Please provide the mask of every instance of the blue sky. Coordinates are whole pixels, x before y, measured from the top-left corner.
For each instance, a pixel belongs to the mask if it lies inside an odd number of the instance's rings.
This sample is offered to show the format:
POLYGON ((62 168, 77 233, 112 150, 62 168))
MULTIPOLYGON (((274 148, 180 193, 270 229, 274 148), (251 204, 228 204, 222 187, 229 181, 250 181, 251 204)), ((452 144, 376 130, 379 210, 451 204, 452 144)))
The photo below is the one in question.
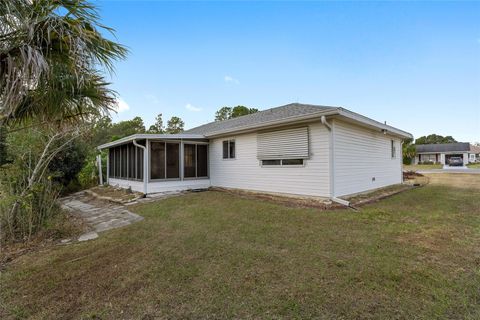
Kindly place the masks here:
POLYGON ((411 132, 416 137, 432 133, 451 135, 461 141, 480 141, 480 2, 173 2, 151 1, 98 1, 103 23, 116 29, 117 40, 130 48, 128 59, 117 64, 116 74, 112 78, 113 86, 127 106, 113 118, 117 121, 141 116, 147 125, 152 124, 156 115, 162 112, 165 120, 174 115, 181 117, 188 128, 212 121, 216 110, 223 106, 243 105, 264 109, 294 102, 340 106, 411 132))

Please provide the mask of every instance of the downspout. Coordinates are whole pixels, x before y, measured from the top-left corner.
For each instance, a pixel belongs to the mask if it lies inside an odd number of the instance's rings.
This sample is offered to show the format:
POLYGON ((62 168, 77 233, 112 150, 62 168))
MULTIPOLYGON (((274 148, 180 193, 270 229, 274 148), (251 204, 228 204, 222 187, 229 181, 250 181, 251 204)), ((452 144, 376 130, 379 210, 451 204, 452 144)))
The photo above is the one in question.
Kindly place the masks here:
POLYGON ((327 128, 330 134, 329 135, 329 161, 330 183, 330 195, 331 193, 330 199, 331 201, 347 206, 351 205, 348 201, 335 197, 334 186, 334 162, 333 164, 334 158, 334 150, 333 146, 334 142, 333 135, 333 129, 332 125, 328 123, 325 116, 321 116, 320 120, 323 125, 327 128))
POLYGON ((143 146, 137 143, 137 142, 135 139, 131 142, 133 142, 134 146, 138 147, 142 149, 143 149, 143 157, 144 163, 143 167, 144 171, 143 175, 144 187, 144 193, 145 197, 147 195, 148 177, 148 169, 147 167, 148 163, 148 159, 147 150, 146 146, 143 146))

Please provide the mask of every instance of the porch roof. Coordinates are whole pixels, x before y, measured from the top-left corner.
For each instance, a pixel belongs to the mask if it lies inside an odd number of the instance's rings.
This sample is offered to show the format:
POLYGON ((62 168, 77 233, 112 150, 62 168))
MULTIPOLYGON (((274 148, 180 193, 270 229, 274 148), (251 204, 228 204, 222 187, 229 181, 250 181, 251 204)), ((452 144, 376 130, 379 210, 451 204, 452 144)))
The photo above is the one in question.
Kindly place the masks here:
POLYGON ((125 137, 108 143, 103 144, 97 147, 99 150, 119 145, 130 142, 134 140, 152 139, 152 140, 156 139, 161 140, 203 140, 208 139, 204 135, 198 134, 178 133, 180 134, 136 134, 125 137))

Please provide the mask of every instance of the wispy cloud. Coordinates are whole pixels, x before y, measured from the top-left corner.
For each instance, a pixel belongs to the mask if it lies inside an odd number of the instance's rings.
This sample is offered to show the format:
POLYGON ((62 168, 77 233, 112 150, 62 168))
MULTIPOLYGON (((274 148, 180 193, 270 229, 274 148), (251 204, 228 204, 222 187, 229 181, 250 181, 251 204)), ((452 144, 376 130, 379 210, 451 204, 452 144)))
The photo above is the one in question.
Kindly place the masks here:
POLYGON ((184 107, 188 110, 194 112, 198 112, 202 111, 202 108, 196 107, 189 103, 184 107))
POLYGON ((156 95, 152 94, 146 94, 144 95, 145 99, 146 99, 151 103, 155 104, 159 104, 160 102, 160 101, 156 95))
POLYGON ((239 80, 232 77, 228 75, 227 74, 224 78, 224 81, 227 83, 231 83, 238 84, 240 83, 239 80))
POLYGON ((127 111, 131 108, 130 107, 122 98, 118 97, 116 100, 116 104, 114 108, 118 113, 125 112, 123 111, 127 111))

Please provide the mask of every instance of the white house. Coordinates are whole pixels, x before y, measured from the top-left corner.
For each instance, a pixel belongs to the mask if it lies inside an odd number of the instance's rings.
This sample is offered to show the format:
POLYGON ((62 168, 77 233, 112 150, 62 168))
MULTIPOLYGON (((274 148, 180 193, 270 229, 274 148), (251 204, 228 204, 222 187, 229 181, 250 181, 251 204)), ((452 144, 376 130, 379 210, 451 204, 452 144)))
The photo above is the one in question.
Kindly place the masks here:
POLYGON ((412 138, 411 134, 339 107, 328 107, 295 103, 228 120, 209 123, 189 130, 181 134, 137 134, 97 147, 109 151, 107 167, 107 184, 128 187, 146 194, 166 191, 216 187, 233 188, 272 193, 322 197, 333 199, 402 182, 402 139, 412 138))
POLYGON ((461 142, 455 142, 457 143, 435 144, 430 144, 416 145, 416 155, 414 163, 416 164, 423 163, 429 163, 448 164, 451 157, 459 157, 463 159, 463 164, 473 163, 479 161, 480 148, 469 143, 461 142))

